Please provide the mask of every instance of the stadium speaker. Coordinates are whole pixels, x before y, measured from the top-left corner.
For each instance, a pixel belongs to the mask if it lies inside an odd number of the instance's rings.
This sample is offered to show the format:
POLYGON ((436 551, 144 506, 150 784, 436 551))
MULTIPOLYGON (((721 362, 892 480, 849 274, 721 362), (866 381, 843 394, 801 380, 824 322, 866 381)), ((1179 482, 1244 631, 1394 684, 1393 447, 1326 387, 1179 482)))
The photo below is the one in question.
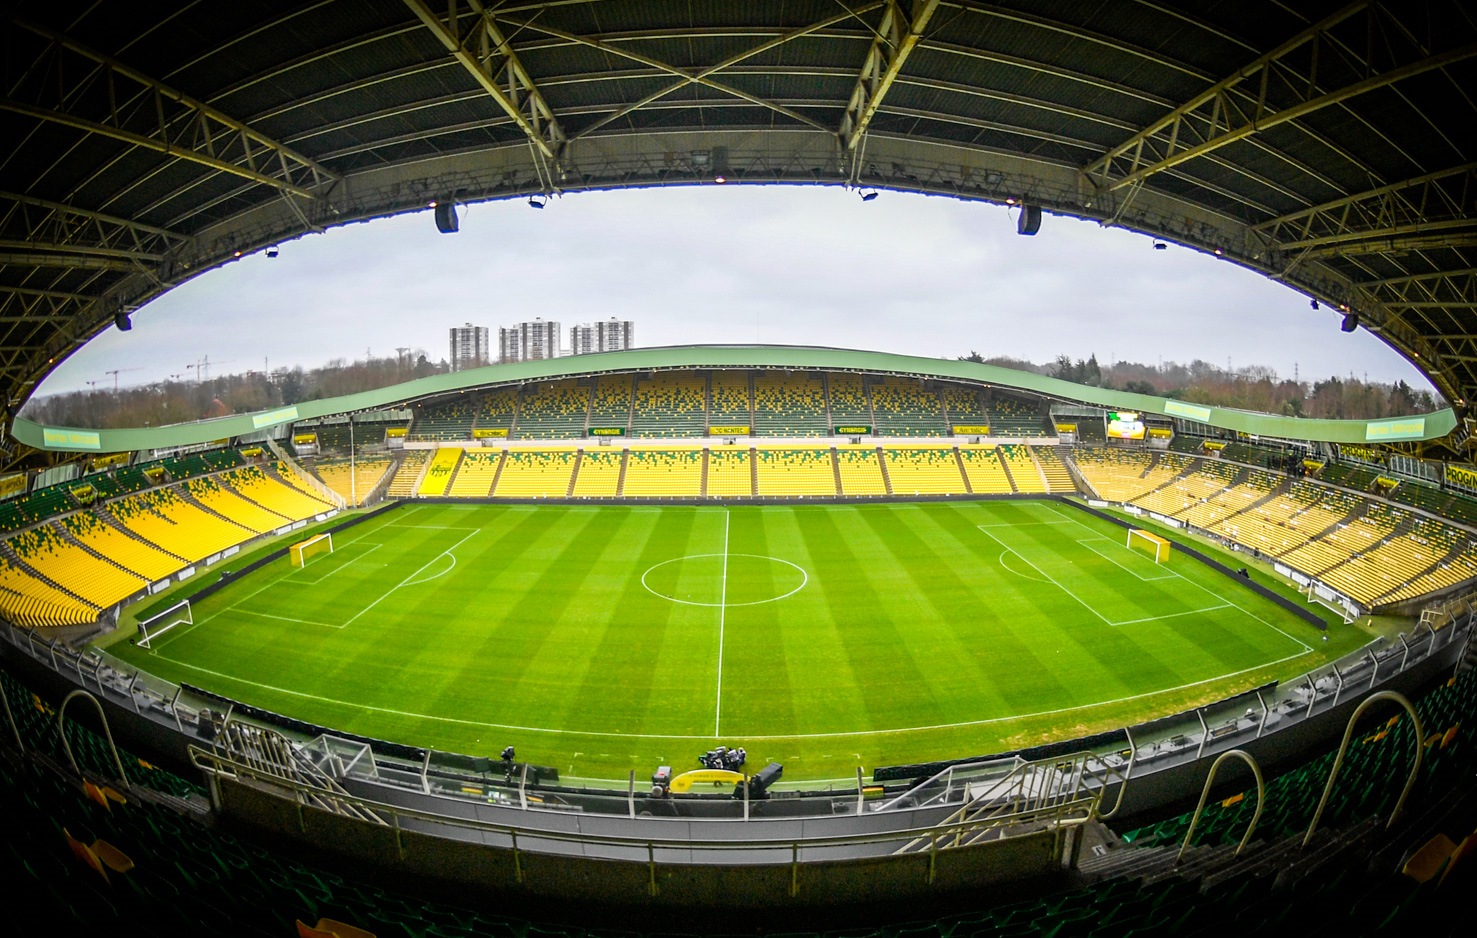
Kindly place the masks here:
POLYGON ((126 311, 119 311, 114 314, 113 321, 115 326, 118 330, 123 332, 130 331, 132 327, 131 319, 126 311))
POLYGON ((459 220, 454 202, 441 201, 437 203, 434 209, 435 222, 438 231, 444 234, 457 232, 459 228, 459 220))
POLYGON ((1036 235, 1041 225, 1042 213, 1040 206, 1023 202, 1018 220, 1018 234, 1028 236, 1036 235))
POLYGON ((1359 328, 1359 316, 1357 311, 1350 311, 1344 315, 1340 328, 1343 333, 1353 333, 1359 328))

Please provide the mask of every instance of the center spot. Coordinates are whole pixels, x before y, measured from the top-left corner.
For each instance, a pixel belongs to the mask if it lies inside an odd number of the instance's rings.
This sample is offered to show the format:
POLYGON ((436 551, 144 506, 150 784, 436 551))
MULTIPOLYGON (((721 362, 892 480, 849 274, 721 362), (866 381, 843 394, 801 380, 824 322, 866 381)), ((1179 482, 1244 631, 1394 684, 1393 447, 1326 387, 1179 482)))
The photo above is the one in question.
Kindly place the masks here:
POLYGON ((701 606, 743 606, 772 602, 798 593, 809 581, 804 569, 791 562, 768 556, 732 553, 726 554, 690 555, 661 562, 650 567, 642 576, 642 583, 649 592, 676 603, 701 606))

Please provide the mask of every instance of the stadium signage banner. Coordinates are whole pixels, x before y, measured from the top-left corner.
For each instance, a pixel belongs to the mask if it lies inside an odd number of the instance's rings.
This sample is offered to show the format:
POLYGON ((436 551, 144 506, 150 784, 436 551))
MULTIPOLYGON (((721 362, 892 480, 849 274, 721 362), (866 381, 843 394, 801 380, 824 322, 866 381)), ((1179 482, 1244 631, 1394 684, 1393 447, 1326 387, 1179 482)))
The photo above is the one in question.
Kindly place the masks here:
POLYGON ((0 478, 0 499, 8 499, 25 492, 27 483, 27 473, 19 473, 0 478))
POLYGON ((80 430, 49 428, 43 428, 43 442, 46 447, 101 450, 100 436, 97 432, 80 430))
POLYGON ((316 433, 300 433, 293 436, 292 441, 294 445, 317 444, 317 437, 316 433))
POLYGON ((386 438, 402 438, 408 435, 408 427, 391 427, 386 430, 386 438))
POLYGON ((746 425, 721 426, 709 426, 709 435, 714 436, 744 436, 750 434, 751 427, 746 425))
MULTIPOLYGON (((1446 478, 1449 483, 1460 485, 1472 489, 1477 489, 1477 471, 1449 464, 1446 467, 1446 478)), ((0 486, 3 486, 3 481, 0 481, 0 486)))
POLYGON ((607 437, 624 436, 627 430, 623 427, 591 427, 588 432, 591 437, 607 437))
POLYGON ((953 425, 952 431, 954 435, 972 435, 989 436, 991 428, 987 425, 953 425))
POLYGON ((842 436, 871 435, 874 428, 870 425, 837 425, 833 427, 833 435, 842 436))
POLYGON ((1371 422, 1367 424, 1365 437, 1367 441, 1399 440, 1421 438, 1425 431, 1425 417, 1371 422))
POLYGON ((273 411, 252 415, 252 421, 254 429, 259 429, 297 420, 299 415, 297 407, 294 406, 273 411))
POLYGON ((1172 400, 1165 402, 1164 410, 1165 414, 1207 423, 1211 419, 1212 409, 1172 400))
POLYGON ((94 471, 122 465, 126 465, 129 459, 129 453, 118 453, 105 456, 94 457, 91 461, 91 467, 94 471))
POLYGON ((505 438, 509 435, 509 428, 479 428, 473 430, 472 435, 474 439, 505 438))

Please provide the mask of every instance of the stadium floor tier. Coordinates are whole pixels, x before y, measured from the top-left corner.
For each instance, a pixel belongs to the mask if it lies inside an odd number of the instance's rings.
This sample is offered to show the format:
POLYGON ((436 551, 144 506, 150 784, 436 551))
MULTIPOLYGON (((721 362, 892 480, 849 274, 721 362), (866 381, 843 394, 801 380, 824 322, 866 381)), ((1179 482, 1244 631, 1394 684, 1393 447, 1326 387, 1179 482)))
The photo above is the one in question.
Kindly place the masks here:
POLYGON ((1044 501, 737 507, 412 504, 336 535, 334 551, 295 569, 284 559, 238 580, 193 608, 193 626, 176 628, 146 650, 124 641, 109 650, 150 672, 343 731, 469 754, 494 754, 507 745, 570 776, 617 778, 661 764, 684 765, 715 741, 743 741, 756 761, 782 761, 789 779, 852 778, 856 768, 1001 751, 1185 708, 1275 678, 1288 678, 1364 643, 1365 632, 1336 624, 1323 642, 1314 626, 1236 581, 1175 552, 1166 564, 1126 547, 1121 529, 1067 505, 1044 501))

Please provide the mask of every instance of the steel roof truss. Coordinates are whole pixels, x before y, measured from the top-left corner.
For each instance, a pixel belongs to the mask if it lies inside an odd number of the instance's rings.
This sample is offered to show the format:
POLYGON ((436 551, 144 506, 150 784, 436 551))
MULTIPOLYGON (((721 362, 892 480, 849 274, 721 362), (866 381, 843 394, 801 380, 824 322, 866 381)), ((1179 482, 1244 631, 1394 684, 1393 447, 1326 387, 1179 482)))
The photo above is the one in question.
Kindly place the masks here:
POLYGON ((1477 54, 1477 44, 1468 44, 1432 55, 1402 29, 1392 28, 1382 7, 1362 0, 1343 7, 1174 109, 1084 168, 1084 174, 1101 189, 1115 189, 1140 183, 1150 176, 1230 144, 1410 77, 1445 67, 1477 54), (1357 46, 1379 51, 1388 61, 1381 66, 1368 57, 1361 61, 1350 52, 1353 47, 1330 34, 1341 27, 1345 31, 1378 37, 1357 46), (1320 71, 1333 71, 1328 62, 1336 58, 1347 66, 1343 71, 1365 77, 1328 91, 1322 87, 1320 71))
POLYGON ((35 68, 0 97, 0 109, 112 139, 266 185, 306 198, 318 198, 317 188, 340 178, 319 164, 241 122, 64 35, 29 21, 17 19, 14 24, 46 41, 35 68))
POLYGON ((911 18, 905 13, 899 0, 888 0, 878 29, 870 46, 838 132, 846 152, 854 151, 909 56, 921 39, 923 31, 939 6, 939 0, 913 0, 911 18))

